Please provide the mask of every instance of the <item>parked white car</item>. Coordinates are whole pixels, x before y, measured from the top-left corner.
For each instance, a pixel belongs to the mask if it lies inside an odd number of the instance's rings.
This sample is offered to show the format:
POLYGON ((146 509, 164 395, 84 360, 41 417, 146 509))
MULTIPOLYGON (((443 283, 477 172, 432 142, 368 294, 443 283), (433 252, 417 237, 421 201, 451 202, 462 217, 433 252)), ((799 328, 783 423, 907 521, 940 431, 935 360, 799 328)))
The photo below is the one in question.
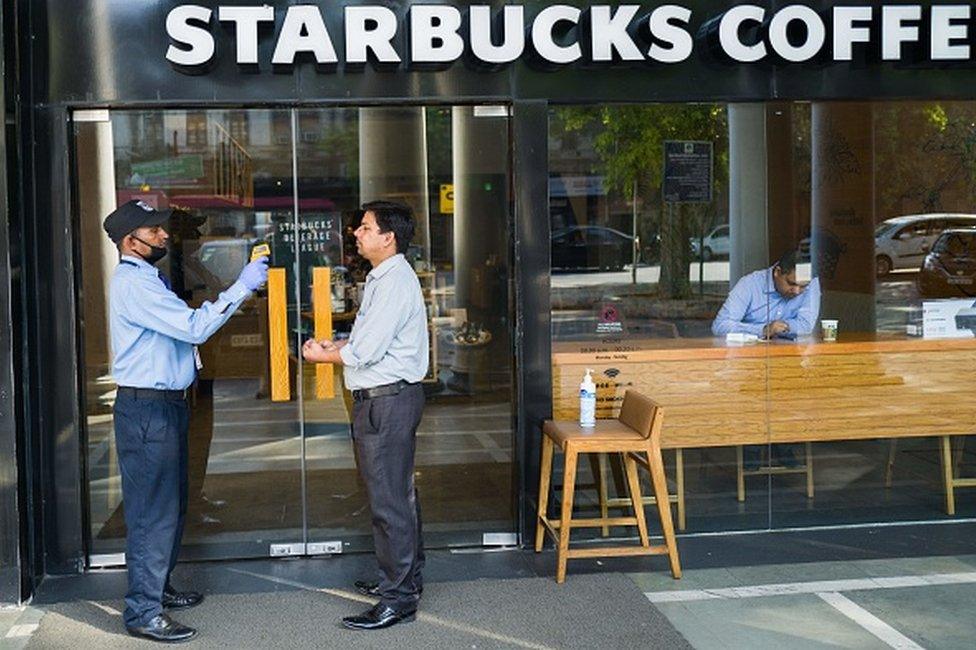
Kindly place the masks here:
POLYGON ((722 224, 712 229, 704 238, 701 242, 695 237, 690 238, 690 241, 693 257, 699 257, 699 247, 701 243, 702 251, 701 256, 704 261, 708 261, 717 257, 728 257, 730 250, 730 233, 728 224, 722 224))
POLYGON ((951 228, 976 227, 976 214, 930 213, 931 214, 909 215, 888 219, 877 226, 875 232, 876 275, 881 278, 896 269, 918 269, 934 243, 943 231, 951 228))

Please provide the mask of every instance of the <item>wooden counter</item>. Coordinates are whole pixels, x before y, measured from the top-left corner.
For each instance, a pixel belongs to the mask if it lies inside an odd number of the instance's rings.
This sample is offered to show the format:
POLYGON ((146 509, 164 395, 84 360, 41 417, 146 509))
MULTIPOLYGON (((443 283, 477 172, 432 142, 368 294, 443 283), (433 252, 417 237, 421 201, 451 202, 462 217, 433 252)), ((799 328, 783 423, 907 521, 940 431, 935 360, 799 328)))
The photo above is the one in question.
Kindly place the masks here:
POLYGON ((578 387, 586 367, 592 368, 598 387, 598 417, 614 417, 625 388, 634 387, 664 406, 663 448, 679 448, 751 444, 925 436, 966 435, 976 433, 976 339, 928 340, 911 338, 842 336, 838 342, 803 341, 729 345, 722 339, 651 339, 608 345, 553 343, 554 416, 557 420, 578 418, 578 387))

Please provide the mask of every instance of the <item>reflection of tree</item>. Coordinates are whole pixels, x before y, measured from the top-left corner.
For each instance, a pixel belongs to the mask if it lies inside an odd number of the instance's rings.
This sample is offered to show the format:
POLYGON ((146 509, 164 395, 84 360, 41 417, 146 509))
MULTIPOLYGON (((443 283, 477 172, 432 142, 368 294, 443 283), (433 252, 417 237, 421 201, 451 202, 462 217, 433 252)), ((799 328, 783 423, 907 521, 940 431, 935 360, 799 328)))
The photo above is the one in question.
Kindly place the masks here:
POLYGON ((882 103, 875 112, 874 130, 876 177, 885 181, 877 184, 876 192, 879 218, 884 219, 904 214, 931 212, 972 212, 976 194, 973 182, 976 178, 976 108, 968 102, 944 102, 940 103, 882 103))
MULTIPOLYGON (((425 112, 428 155, 428 174, 434 184, 442 182, 449 182, 453 175, 452 138, 452 117, 451 108, 445 107, 428 107, 425 112)), ((432 184, 431 191, 431 197, 438 197, 439 187, 432 184)))
MULTIPOLYGON (((356 111, 352 109, 326 109, 311 114, 327 124, 316 125, 315 132, 320 135, 314 146, 315 155, 321 158, 320 164, 327 165, 325 170, 309 170, 308 175, 325 177, 331 175, 355 179, 359 177, 359 125, 356 111)), ((308 149, 308 145, 299 145, 303 149, 308 149)))
POLYGON ((810 235, 811 225, 812 148, 811 135, 811 122, 812 112, 810 103, 796 103, 791 106, 792 133, 793 137, 792 150, 792 177, 794 190, 793 201, 793 209, 800 227, 800 238, 810 235))
POLYGON ((846 177, 860 174, 861 164, 852 145, 836 125, 832 118, 828 118, 827 122, 823 131, 823 140, 819 145, 823 152, 823 163, 820 167, 820 177, 815 180, 817 189, 842 183, 846 177))
POLYGON ((716 204, 724 192, 728 175, 728 137, 727 114, 724 105, 700 104, 647 104, 597 107, 562 107, 555 110, 551 132, 554 137, 567 138, 576 134, 591 134, 593 147, 601 162, 601 171, 608 189, 621 193, 630 202, 636 184, 638 233, 646 244, 652 240, 657 231, 661 237, 661 278, 658 291, 662 297, 684 297, 690 294, 689 267, 690 260, 689 237, 696 236, 708 226, 719 210, 716 204), (703 206, 677 205, 671 210, 663 210, 662 200, 663 144, 665 140, 688 140, 711 141, 714 146, 713 204, 703 206))

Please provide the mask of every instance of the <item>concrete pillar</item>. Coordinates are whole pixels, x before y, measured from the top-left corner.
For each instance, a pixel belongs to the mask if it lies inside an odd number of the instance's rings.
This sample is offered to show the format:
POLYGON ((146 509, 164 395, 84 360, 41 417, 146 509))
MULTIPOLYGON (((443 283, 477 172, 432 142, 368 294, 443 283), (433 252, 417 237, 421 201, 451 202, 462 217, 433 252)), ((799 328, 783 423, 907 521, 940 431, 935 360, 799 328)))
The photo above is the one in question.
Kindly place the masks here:
POLYGON ((872 106, 867 103, 821 103, 813 103, 811 116, 812 162, 811 180, 812 226, 811 256, 814 274, 820 277, 823 294, 820 317, 838 319, 840 331, 874 332, 876 327, 875 309, 874 214, 874 170, 872 106))
POLYGON ((769 251, 767 200, 766 110, 763 104, 729 104, 728 111, 729 135, 729 160, 730 286, 734 285, 742 276, 770 264, 769 251))
POLYGON ((359 109, 359 165, 360 197, 363 202, 380 199, 393 200, 405 203, 413 209, 416 222, 416 230, 413 243, 422 248, 422 259, 428 263, 430 259, 429 213, 429 198, 427 164, 426 120, 423 107, 371 107, 359 109))
MULTIPOLYGON (((76 166, 79 214, 78 227, 81 249, 83 304, 78 307, 85 320, 84 351, 85 374, 90 390, 99 377, 111 375, 112 359, 109 318, 109 284, 119 260, 118 250, 102 228, 103 219, 117 207, 113 133, 108 111, 76 111, 73 116, 75 126, 76 166)), ((107 486, 104 496, 92 501, 92 512, 109 513, 117 508, 122 498, 120 481, 114 480, 116 464, 114 438, 109 436, 109 466, 107 486)))
POLYGON ((491 314, 508 306, 491 304, 492 273, 508 264, 509 211, 509 123, 503 108, 462 106, 452 108, 453 173, 454 183, 454 258, 456 306, 473 312, 469 320, 488 320, 491 314))
POLYGON ((85 362, 90 372, 97 367, 106 375, 110 372, 112 360, 109 327, 108 285, 119 259, 118 250, 102 229, 102 220, 117 207, 113 134, 107 111, 76 112, 76 148, 80 219, 79 217, 83 270, 82 275, 84 304, 82 308, 85 319, 85 362))

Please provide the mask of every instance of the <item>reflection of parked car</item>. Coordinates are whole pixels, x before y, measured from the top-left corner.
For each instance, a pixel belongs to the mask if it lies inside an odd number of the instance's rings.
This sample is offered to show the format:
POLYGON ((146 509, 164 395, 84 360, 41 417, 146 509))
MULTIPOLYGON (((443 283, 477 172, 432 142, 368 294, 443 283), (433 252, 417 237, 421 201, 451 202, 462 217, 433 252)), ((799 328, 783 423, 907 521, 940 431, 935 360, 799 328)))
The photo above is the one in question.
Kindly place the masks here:
POLYGON ((972 229, 952 229, 941 233, 922 263, 918 277, 918 286, 920 295, 927 297, 976 296, 976 228, 972 229))
POLYGON ((911 215, 889 219, 878 225, 875 231, 876 274, 879 278, 896 269, 917 269, 935 242, 946 229, 976 226, 976 215, 962 214, 932 213, 934 214, 911 215))
POLYGON ((593 268, 598 269, 621 270, 633 261, 633 252, 634 238, 630 235, 608 227, 592 225, 566 227, 553 232, 551 238, 552 268, 575 269, 593 268))
POLYGON ((705 262, 717 257, 728 257, 730 250, 730 237, 728 224, 724 224, 714 227, 704 238, 700 243, 699 238, 690 238, 691 248, 694 257, 699 257, 699 246, 702 245, 702 252, 701 257, 705 262))

